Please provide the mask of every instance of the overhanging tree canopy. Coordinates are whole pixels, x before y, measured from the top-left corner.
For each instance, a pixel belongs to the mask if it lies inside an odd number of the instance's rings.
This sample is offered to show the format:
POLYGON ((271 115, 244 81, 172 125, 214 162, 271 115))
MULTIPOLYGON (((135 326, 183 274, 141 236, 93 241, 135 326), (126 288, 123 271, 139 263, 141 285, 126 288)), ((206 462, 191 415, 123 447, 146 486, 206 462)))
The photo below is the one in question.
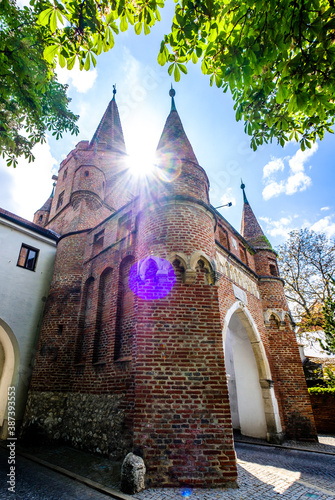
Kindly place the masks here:
POLYGON ((45 44, 44 28, 36 26, 36 16, 29 8, 19 9, 12 1, 4 0, 1 3, 0 18, 0 76, 1 80, 0 91, 0 155, 6 158, 8 166, 17 164, 17 157, 24 155, 29 161, 33 160, 32 148, 36 143, 45 141, 45 132, 49 131, 58 138, 65 130, 76 134, 78 130, 76 123, 77 117, 68 108, 69 101, 66 95, 66 87, 57 82, 52 65, 46 61, 43 55, 45 44))
MULTIPOLYGON (((335 10, 333 0, 212 0, 182 0, 176 3, 171 32, 163 38, 157 61, 162 65, 169 64, 168 70, 178 82, 181 72, 187 73, 186 63, 192 60, 195 64, 200 60, 203 73, 210 76, 210 83, 222 88, 224 92, 230 89, 234 100, 237 120, 244 119, 245 129, 250 136, 253 149, 276 138, 282 146, 290 139, 298 140, 303 150, 318 138, 323 139, 325 131, 332 132, 335 115, 334 93, 335 89, 335 10)), ((149 34, 151 28, 160 18, 159 8, 164 6, 165 0, 85 0, 81 2, 66 0, 52 2, 47 0, 33 0, 33 5, 40 11, 39 22, 49 30, 48 46, 43 54, 51 63, 57 55, 61 65, 72 69, 76 57, 86 70, 96 61, 95 56, 114 47, 114 35, 132 25, 136 33, 149 34)))
MULTIPOLYGON (((335 117, 334 93, 335 89, 335 9, 333 0, 180 0, 176 5, 170 33, 164 36, 158 55, 159 64, 168 66, 168 71, 178 81, 182 73, 187 73, 187 62, 201 62, 202 72, 210 77, 210 83, 222 88, 225 93, 229 88, 235 101, 236 119, 244 121, 245 130, 251 137, 251 145, 254 150, 260 145, 276 139, 283 146, 287 140, 299 140, 302 151, 318 138, 322 139, 326 131, 331 132, 335 117)), ((62 67, 73 69, 76 59, 85 70, 96 64, 96 56, 113 48, 115 35, 133 27, 136 34, 149 34, 153 25, 160 20, 160 8, 164 7, 165 0, 31 0, 32 11, 18 9, 13 0, 2 0, 0 14, 1 30, 0 61, 6 80, 0 102, 1 122, 1 151, 10 155, 11 161, 21 153, 31 158, 31 146, 44 138, 43 126, 50 127, 56 135, 66 130, 76 133, 75 117, 68 112, 64 88, 56 82, 54 71, 57 59, 62 67), (18 132, 23 122, 31 138, 27 139, 18 132)))

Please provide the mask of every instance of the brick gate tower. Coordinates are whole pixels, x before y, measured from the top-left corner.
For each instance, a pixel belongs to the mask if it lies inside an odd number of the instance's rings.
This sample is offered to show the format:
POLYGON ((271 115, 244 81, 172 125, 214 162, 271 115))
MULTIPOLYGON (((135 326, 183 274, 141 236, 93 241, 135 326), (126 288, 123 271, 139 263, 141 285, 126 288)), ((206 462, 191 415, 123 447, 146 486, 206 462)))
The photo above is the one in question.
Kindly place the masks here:
POLYGON ((260 227, 243 190, 244 202, 241 235, 209 204, 209 183, 205 170, 199 165, 176 109, 172 88, 171 108, 157 148, 157 164, 147 186, 132 192, 123 133, 114 95, 91 141, 81 141, 61 164, 55 191, 46 204, 35 215, 34 222, 59 234, 54 274, 45 311, 22 433, 68 442, 74 446, 121 459, 130 451, 143 456, 147 469, 147 484, 165 486, 183 485, 216 486, 235 483, 237 475, 232 428, 244 434, 277 442, 284 437, 316 438, 316 434, 311 407, 275 254, 260 227))

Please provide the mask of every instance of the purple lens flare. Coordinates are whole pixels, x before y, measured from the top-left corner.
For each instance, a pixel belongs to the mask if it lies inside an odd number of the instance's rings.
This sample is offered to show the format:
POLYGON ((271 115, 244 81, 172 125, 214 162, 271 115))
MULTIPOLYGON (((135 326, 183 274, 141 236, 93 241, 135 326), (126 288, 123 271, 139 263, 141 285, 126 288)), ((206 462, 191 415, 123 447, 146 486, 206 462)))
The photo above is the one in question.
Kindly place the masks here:
POLYGON ((129 287, 137 296, 145 300, 154 300, 164 298, 171 290, 176 282, 176 278, 173 266, 168 260, 154 256, 148 256, 148 257, 137 262, 131 267, 129 275, 129 287))

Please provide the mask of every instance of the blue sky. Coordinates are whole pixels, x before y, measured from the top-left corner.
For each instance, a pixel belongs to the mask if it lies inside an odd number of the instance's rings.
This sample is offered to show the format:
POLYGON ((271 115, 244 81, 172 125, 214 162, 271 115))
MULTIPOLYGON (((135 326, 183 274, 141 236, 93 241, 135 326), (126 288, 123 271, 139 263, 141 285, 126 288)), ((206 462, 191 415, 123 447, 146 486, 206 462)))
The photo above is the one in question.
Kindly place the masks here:
POLYGON ((325 232, 330 237, 335 237, 334 168, 335 136, 330 134, 303 154, 296 143, 290 143, 285 148, 275 145, 264 145, 254 152, 249 148, 249 136, 244 134, 243 122, 236 123, 231 96, 214 87, 210 87, 208 78, 201 73, 199 65, 188 64, 188 75, 182 75, 180 83, 174 83, 167 71, 167 67, 160 67, 156 61, 162 35, 168 31, 172 5, 172 1, 161 22, 157 24, 149 36, 137 36, 130 31, 115 37, 115 46, 109 53, 98 56, 96 69, 89 72, 59 70, 60 81, 68 83, 72 111, 79 115, 80 136, 65 135, 59 142, 49 136, 47 144, 35 148, 36 161, 33 165, 21 160, 17 169, 7 168, 4 161, 0 161, 0 206, 30 220, 35 212, 49 196, 52 188, 52 175, 57 173, 60 162, 80 140, 90 140, 112 96, 113 84, 117 85, 117 100, 128 153, 141 165, 153 156, 170 109, 169 89, 172 82, 176 91, 176 106, 199 163, 207 171, 211 186, 211 203, 215 206, 232 201, 233 206, 219 210, 236 229, 240 230, 242 207, 241 176, 245 184, 247 197, 266 234, 274 246, 284 242, 290 230, 306 227, 325 232))

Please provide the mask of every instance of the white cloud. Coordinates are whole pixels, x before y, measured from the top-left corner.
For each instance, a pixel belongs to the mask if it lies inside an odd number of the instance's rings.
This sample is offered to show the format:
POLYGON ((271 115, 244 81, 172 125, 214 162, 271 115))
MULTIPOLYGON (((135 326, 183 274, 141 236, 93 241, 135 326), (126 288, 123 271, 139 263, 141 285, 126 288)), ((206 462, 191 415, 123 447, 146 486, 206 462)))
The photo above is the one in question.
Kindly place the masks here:
POLYGON ((285 186, 283 181, 279 182, 279 183, 275 181, 272 181, 268 184, 267 184, 262 193, 263 197, 263 199, 267 201, 271 198, 279 196, 281 193, 285 192, 285 186))
POLYGON ((294 173, 303 172, 304 170, 304 163, 316 152, 318 148, 318 144, 317 143, 313 143, 311 148, 304 151, 300 149, 297 151, 293 157, 289 159, 289 164, 292 172, 294 173))
POLYGON ((263 178, 265 178, 269 177, 275 172, 284 170, 284 163, 282 159, 280 158, 272 158, 271 161, 266 164, 263 169, 263 178))
POLYGON ((317 151, 318 147, 317 143, 314 143, 310 149, 304 151, 298 150, 292 157, 278 158, 272 158, 270 162, 263 167, 263 177, 265 180, 265 187, 262 193, 264 200, 268 200, 281 194, 292 195, 297 192, 306 190, 312 183, 312 179, 305 172, 305 162, 317 151), (290 170, 286 179, 276 180, 276 175, 281 172, 284 172, 285 168, 284 161, 288 160, 290 170))
POLYGON ((288 217, 283 217, 277 221, 272 219, 268 217, 260 217, 260 221, 261 220, 266 223, 267 226, 266 233, 274 237, 281 236, 287 238, 288 233, 294 229, 292 225, 293 216, 288 217))
POLYGON ((316 222, 311 226, 310 225, 310 230, 312 230, 316 232, 320 232, 324 233, 330 238, 331 238, 335 237, 335 222, 331 219, 333 219, 333 215, 330 215, 323 218, 316 222))
POLYGON ((83 70, 81 72, 78 65, 77 62, 72 70, 67 70, 66 68, 62 68, 58 65, 56 69, 57 76, 60 83, 65 84, 67 83, 74 86, 79 93, 85 93, 92 88, 94 84, 97 77, 97 71, 95 68, 91 70, 87 71, 83 70))
POLYGON ((327 207, 323 207, 319 210, 323 211, 327 211, 330 210, 330 207, 326 206, 327 207))
POLYGON ((303 172, 298 172, 293 175, 289 176, 286 182, 285 187, 285 194, 290 195, 294 194, 298 191, 303 191, 312 184, 312 179, 303 172))
POLYGON ((222 196, 221 195, 220 201, 220 205, 224 205, 230 203, 228 202, 232 203, 232 207, 236 205, 236 200, 234 196, 232 194, 232 189, 230 186, 222 196))
MULTIPOLYGON (((2 208, 6 209, 16 214, 29 220, 32 220, 34 212, 40 208, 51 194, 53 182, 51 178, 55 172, 53 168, 57 165, 57 161, 52 156, 49 145, 47 142, 43 144, 38 144, 32 149, 36 159, 31 163, 24 159, 19 159, 18 165, 15 169, 11 167, 6 170, 7 177, 10 179, 9 191, 4 205, 2 201, 2 208)), ((5 168, 1 164, 1 168, 5 168)))

